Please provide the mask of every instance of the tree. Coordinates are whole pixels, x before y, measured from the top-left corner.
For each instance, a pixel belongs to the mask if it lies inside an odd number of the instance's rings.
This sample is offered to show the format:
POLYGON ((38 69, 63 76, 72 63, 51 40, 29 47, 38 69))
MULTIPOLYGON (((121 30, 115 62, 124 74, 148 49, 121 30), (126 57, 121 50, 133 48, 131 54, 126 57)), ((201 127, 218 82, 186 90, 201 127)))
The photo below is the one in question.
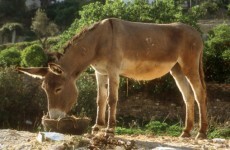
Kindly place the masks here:
POLYGON ((32 25, 31 27, 33 31, 34 31, 38 38, 40 43, 42 46, 43 50, 47 51, 47 40, 49 36, 53 36, 58 33, 59 30, 57 25, 51 21, 49 21, 49 19, 44 11, 40 9, 39 8, 36 12, 35 16, 32 20, 32 25))
POLYGON ((22 30, 23 27, 22 24, 16 22, 14 23, 7 23, 2 26, 2 28, 0 28, 0 32, 2 33, 2 40, 4 40, 4 35, 8 33, 11 33, 12 34, 11 38, 12 36, 11 41, 13 43, 15 43, 16 39, 17 31, 22 30))
MULTIPOLYGON (((81 11, 79 11, 80 19, 76 18, 75 20, 69 28, 69 29, 63 32, 60 37, 60 40, 55 47, 52 48, 56 50, 62 47, 64 43, 66 43, 69 39, 83 28, 100 20, 107 18, 113 18, 113 17, 131 21, 133 21, 159 23, 181 22, 184 23, 189 24, 197 28, 198 28, 197 22, 199 18, 203 13, 202 11, 197 12, 193 11, 184 12, 181 6, 176 4, 174 0, 161 0, 155 1, 149 4, 147 0, 136 0, 130 1, 126 3, 120 0, 107 0, 105 4, 98 1, 83 6, 81 11)), ((197 10, 199 9, 194 9, 197 10)))
POLYGON ((19 21, 18 17, 19 18, 21 17, 25 14, 26 10, 25 0, 0 0, 0 20, 4 18, 10 19, 8 18, 15 18, 13 19, 19 21))

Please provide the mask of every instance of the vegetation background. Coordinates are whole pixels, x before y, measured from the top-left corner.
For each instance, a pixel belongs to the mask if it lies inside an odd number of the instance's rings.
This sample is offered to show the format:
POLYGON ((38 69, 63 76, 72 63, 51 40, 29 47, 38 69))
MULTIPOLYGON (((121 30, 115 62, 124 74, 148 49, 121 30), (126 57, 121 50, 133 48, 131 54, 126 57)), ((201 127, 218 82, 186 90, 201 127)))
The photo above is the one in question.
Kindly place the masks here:
MULTIPOLYGON (((160 23, 182 22, 190 25, 200 31, 203 37, 205 46, 204 51, 204 66, 207 83, 230 84, 230 28, 229 24, 230 12, 230 5, 228 0, 157 0, 151 3, 146 0, 135 0, 125 2, 121 0, 90 0, 66 0, 62 2, 56 2, 52 3, 48 0, 41 0, 41 6, 28 9, 24 0, 1 0, 0 3, 0 106, 0 128, 10 128, 34 130, 41 130, 40 120, 42 115, 47 111, 45 94, 40 87, 40 81, 15 72, 14 67, 19 66, 33 67, 46 66, 48 62, 54 59, 51 54, 53 52, 62 52, 66 42, 86 27, 105 18, 115 17, 126 20, 143 22, 160 23), (214 20, 221 19, 226 21, 206 32, 201 32, 199 20, 214 20)), ((139 82, 129 79, 121 78, 120 85, 120 99, 127 99, 137 93, 143 92, 150 97, 158 97, 163 100, 165 99, 165 93, 178 93, 178 90, 172 78, 168 74, 160 79, 148 82, 144 81, 139 82)), ((88 68, 80 77, 76 84, 78 85, 80 93, 78 103, 71 113, 79 115, 86 115, 94 119, 96 111, 96 105, 95 101, 96 95, 96 86, 95 79, 92 68, 88 68)), ((163 131, 171 132, 172 130, 176 132, 181 130, 181 125, 178 125, 179 120, 174 120, 168 123, 164 122, 162 118, 160 123, 149 120, 142 126, 144 130, 135 130, 135 132, 142 132, 146 130, 154 132, 163 131), (177 126, 170 126, 176 124, 177 126)), ((126 126, 132 127, 134 123, 129 119, 126 118, 126 126)), ((118 128, 117 132, 130 132, 125 129, 118 128)), ((229 129, 224 132, 224 136, 227 132, 229 137, 230 133, 229 129)), ((130 133, 134 132, 131 127, 130 133)))

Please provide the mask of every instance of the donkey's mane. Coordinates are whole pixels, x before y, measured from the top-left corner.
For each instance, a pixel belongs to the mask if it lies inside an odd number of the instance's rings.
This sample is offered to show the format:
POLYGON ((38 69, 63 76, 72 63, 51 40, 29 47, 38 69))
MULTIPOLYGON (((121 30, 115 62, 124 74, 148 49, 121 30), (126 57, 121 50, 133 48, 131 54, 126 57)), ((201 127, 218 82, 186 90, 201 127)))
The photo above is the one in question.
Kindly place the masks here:
POLYGON ((80 33, 75 35, 76 36, 71 37, 73 38, 67 42, 66 46, 64 46, 64 54, 65 54, 69 47, 78 39, 79 39, 85 35, 88 31, 92 31, 93 30, 98 26, 100 22, 97 22, 92 25, 83 29, 80 33))

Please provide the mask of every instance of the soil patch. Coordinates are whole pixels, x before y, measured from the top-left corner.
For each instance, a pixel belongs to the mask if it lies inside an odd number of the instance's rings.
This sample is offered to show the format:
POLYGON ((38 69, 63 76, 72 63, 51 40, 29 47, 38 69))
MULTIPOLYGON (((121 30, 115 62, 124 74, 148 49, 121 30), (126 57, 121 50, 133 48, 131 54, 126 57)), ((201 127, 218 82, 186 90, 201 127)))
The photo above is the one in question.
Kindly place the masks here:
POLYGON ((113 138, 105 139, 105 137, 101 135, 93 136, 86 135, 82 136, 64 135, 63 141, 55 141, 47 140, 41 143, 36 140, 38 133, 33 133, 25 131, 19 131, 7 129, 3 129, 5 130, 0 130, 0 149, 18 149, 16 150, 23 149, 43 149, 63 150, 66 149, 76 149, 80 150, 89 149, 115 149, 119 150, 138 149, 167 149, 186 150, 201 149, 205 149, 209 150, 214 149, 222 150, 229 149, 230 141, 225 139, 201 140, 196 140, 192 138, 181 139, 181 138, 165 136, 139 135, 130 136, 126 135, 117 135, 113 138))

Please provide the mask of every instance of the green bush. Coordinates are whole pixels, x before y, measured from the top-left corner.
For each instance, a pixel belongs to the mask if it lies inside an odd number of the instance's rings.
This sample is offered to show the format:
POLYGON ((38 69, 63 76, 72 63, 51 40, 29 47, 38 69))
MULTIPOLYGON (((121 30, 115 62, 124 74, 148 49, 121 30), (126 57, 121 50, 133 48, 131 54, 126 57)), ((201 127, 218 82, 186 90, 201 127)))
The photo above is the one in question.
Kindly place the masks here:
POLYGON ((3 44, 5 45, 0 45, 0 51, 4 50, 5 49, 14 48, 20 51, 21 51, 27 47, 35 44, 38 44, 38 41, 35 41, 31 42, 25 42, 15 43, 3 44))
POLYGON ((96 101, 96 85, 95 76, 86 72, 82 73, 77 81, 77 85, 79 94, 77 104, 74 108, 73 106, 72 112, 73 114, 82 115, 86 115, 94 120, 96 116, 96 108, 97 110, 96 101))
POLYGON ((165 132, 168 127, 168 124, 163 122, 162 124, 160 121, 151 121, 145 126, 147 130, 154 132, 156 134, 160 134, 165 132))
POLYGON ((20 59, 21 54, 20 51, 18 51, 15 47, 11 47, 13 48, 10 48, 0 51, 0 66, 6 66, 8 67, 12 65, 19 65, 21 61, 21 57, 20 59))
POLYGON ((130 2, 126 3, 123 1, 117 0, 111 1, 113 0, 109 0, 104 4, 97 2, 91 3, 82 7, 82 9, 79 13, 81 18, 76 18, 69 28, 60 35, 60 40, 57 44, 53 49, 60 49, 68 40, 72 38, 72 36, 81 31, 84 27, 106 18, 110 18, 114 17, 126 20, 144 22, 160 23, 181 22, 193 25, 194 27, 198 27, 196 23, 201 15, 197 15, 197 11, 189 11, 188 13, 184 13, 180 5, 175 5, 174 0, 166 0, 156 1, 150 4, 146 1, 141 0, 137 0, 130 2))
POLYGON ((181 134, 182 130, 182 128, 178 125, 171 125, 173 126, 169 126, 166 130, 166 133, 171 136, 179 136, 181 134))
POLYGON ((130 128, 116 127, 116 132, 115 130, 116 134, 120 135, 125 134, 131 135, 136 134, 145 134, 146 132, 145 131, 138 128, 130 128))
POLYGON ((211 31, 209 32, 207 41, 205 41, 204 57, 205 63, 205 72, 207 81, 224 83, 229 83, 230 81, 230 75, 229 77, 230 71, 230 26, 226 24, 221 24, 216 27, 211 31))
POLYGON ((178 124, 170 125, 169 125, 166 123, 158 121, 151 121, 143 127, 139 128, 141 127, 128 128, 122 127, 116 127, 116 134, 126 134, 130 135, 135 134, 150 134, 161 135, 178 136, 180 135, 182 131, 182 126, 181 128, 178 124))
POLYGON ((230 128, 225 128, 221 129, 216 129, 209 133, 208 136, 208 137, 212 139, 215 138, 221 138, 230 139, 230 128))
MULTIPOLYGON (((37 79, 30 80, 32 79, 26 75, 17 73, 14 69, 15 68, 7 67, 5 68, 0 68, 0 128, 26 129, 27 125, 25 123, 26 120, 32 121, 33 125, 28 128, 31 129, 35 129, 40 125, 40 121, 43 114, 43 112, 47 112, 47 107, 46 96, 45 92, 41 88, 41 81, 37 79)), ((78 104, 77 106, 73 108, 71 113, 77 115, 86 115, 90 117, 95 121, 96 113, 96 90, 95 77, 87 73, 83 73, 77 82, 78 87, 79 91, 78 104)))
POLYGON ((21 64, 22 66, 33 67, 39 67, 44 66, 47 62, 47 58, 48 60, 47 56, 43 50, 39 45, 32 45, 30 46, 25 48, 22 53, 21 57, 22 59, 21 64))
POLYGON ((203 2, 201 5, 202 8, 207 11, 208 14, 212 15, 216 13, 219 8, 216 2, 208 1, 207 2, 203 2))
POLYGON ((17 73, 14 68, 10 67, 6 68, 0 68, 0 128, 4 128, 25 129, 29 129, 34 131, 40 124, 40 122, 43 112, 47 110, 47 105, 45 92, 40 88, 41 80, 31 80, 31 78, 23 74, 17 73), (32 124, 26 124, 27 121, 32 122, 32 124))
POLYGON ((76 17, 79 17, 78 11, 81 9, 82 5, 83 5, 88 1, 71 0, 67 0, 60 3, 55 3, 51 5, 48 6, 46 10, 48 17, 52 20, 57 24, 63 28, 69 27, 70 25, 76 17))

